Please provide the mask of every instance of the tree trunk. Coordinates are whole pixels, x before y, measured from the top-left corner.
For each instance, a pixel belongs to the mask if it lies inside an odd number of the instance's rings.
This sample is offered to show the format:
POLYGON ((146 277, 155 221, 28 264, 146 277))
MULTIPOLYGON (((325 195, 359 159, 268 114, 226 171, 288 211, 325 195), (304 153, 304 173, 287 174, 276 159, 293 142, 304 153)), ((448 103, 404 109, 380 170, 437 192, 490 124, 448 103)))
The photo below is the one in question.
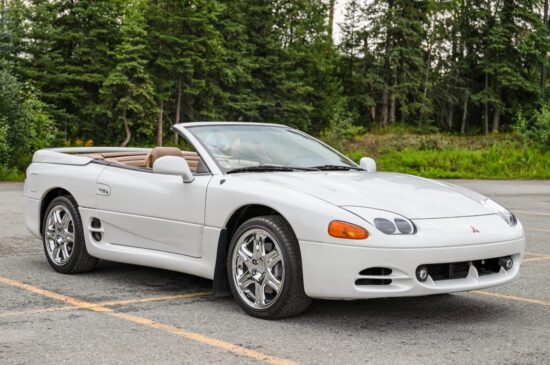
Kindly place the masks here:
POLYGON ((499 129, 500 121, 500 109, 499 111, 496 107, 494 113, 493 118, 493 122, 492 129, 493 133, 498 133, 499 129))
POLYGON ((426 61, 424 78, 423 95, 422 105, 423 105, 420 116, 419 124, 424 122, 426 114, 427 105, 426 104, 428 91, 429 79, 431 67, 432 48, 435 41, 435 28, 437 17, 435 14, 432 21, 431 31, 431 35, 428 46, 427 53, 427 57, 426 61))
POLYGON ((330 43, 333 44, 333 30, 334 22, 335 4, 335 0, 330 0, 329 3, 329 10, 328 29, 328 35, 330 43))
MULTIPOLYGON (((390 31, 390 27, 387 27, 385 36, 386 36, 384 48, 384 56, 383 77, 384 83, 382 93, 382 98, 381 123, 383 127, 388 126, 389 118, 389 84, 391 83, 392 73, 389 55, 392 43, 390 31)), ((394 2, 392 0, 388 0, 388 13, 392 11, 394 2)))
POLYGON ((453 120, 454 118, 454 108, 452 104, 451 104, 449 108, 449 111, 447 117, 447 121, 446 123, 449 130, 452 131, 454 122, 453 120))
POLYGON ((127 119, 127 106, 125 106, 123 110, 123 121, 126 134, 126 137, 124 141, 122 142, 121 147, 126 147, 128 144, 131 138, 131 132, 127 119))
POLYGON ((162 99, 161 98, 159 108, 159 112, 157 126, 156 142, 156 146, 162 146, 163 142, 163 107, 164 103, 162 99))
POLYGON ((382 107, 381 114, 381 121, 382 127, 386 127, 388 124, 388 120, 389 100, 389 88, 387 83, 384 83, 382 94, 382 102, 381 109, 382 107))
POLYGON ((370 108, 371 119, 371 123, 374 124, 376 120, 376 105, 372 105, 370 108))
POLYGON ((390 121, 389 119, 390 124, 394 124, 396 119, 396 100, 395 96, 393 96, 391 97, 390 110, 390 117, 389 115, 390 121))
MULTIPOLYGON (((545 96, 545 87, 547 75, 546 65, 547 59, 547 57, 544 57, 541 68, 541 93, 543 100, 545 96)), ((545 0, 544 4, 544 8, 543 19, 545 31, 544 35, 546 39, 548 37, 549 7, 549 0, 545 0)))
MULTIPOLYGON (((500 105, 494 105, 494 109, 493 120, 492 129, 493 133, 498 133, 500 126, 500 118, 501 112, 499 106, 500 105)), ((496 96, 500 101, 501 97, 501 89, 499 85, 496 85, 496 96)))
POLYGON ((396 118, 397 101, 393 91, 397 89, 397 66, 393 66, 392 76, 393 82, 391 95, 390 102, 390 117, 389 115, 390 120, 390 124, 395 124, 396 118))
MULTIPOLYGON (((487 102, 485 102, 484 109, 484 133, 487 134, 488 134, 489 130, 489 106, 487 102)), ((489 80, 488 73, 485 73, 485 91, 487 91, 489 86, 489 80)))
MULTIPOLYGON (((181 102, 182 86, 181 77, 178 78, 177 89, 176 107, 175 122, 176 124, 180 123, 181 111, 181 102)), ((179 135, 176 131, 175 136, 175 144, 177 145, 179 141, 179 135)))
POLYGON ((463 112, 462 118, 461 125, 460 133, 463 135, 465 134, 466 122, 467 121, 468 109, 469 93, 467 92, 466 91, 464 99, 463 112))

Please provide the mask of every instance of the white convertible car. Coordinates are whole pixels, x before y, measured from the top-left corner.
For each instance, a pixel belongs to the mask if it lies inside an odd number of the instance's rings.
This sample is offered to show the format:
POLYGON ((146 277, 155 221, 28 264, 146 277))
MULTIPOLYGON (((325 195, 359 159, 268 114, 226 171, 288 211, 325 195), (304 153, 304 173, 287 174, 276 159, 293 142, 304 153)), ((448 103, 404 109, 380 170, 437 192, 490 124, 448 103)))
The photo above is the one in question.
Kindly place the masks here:
POLYGON ((101 259, 173 270, 212 279, 215 293, 231 292, 242 308, 251 315, 263 318, 279 318, 298 314, 306 309, 312 298, 341 299, 412 296, 457 292, 489 287, 509 282, 517 276, 526 244, 522 225, 511 212, 484 196, 454 185, 399 173, 377 172, 373 159, 363 158, 359 165, 323 143, 297 130, 281 125, 221 122, 176 124, 173 128, 186 142, 186 151, 173 147, 159 147, 151 149, 98 147, 45 149, 36 152, 26 174, 24 194, 26 224, 33 234, 42 239, 47 260, 56 272, 75 273, 92 270, 101 259))

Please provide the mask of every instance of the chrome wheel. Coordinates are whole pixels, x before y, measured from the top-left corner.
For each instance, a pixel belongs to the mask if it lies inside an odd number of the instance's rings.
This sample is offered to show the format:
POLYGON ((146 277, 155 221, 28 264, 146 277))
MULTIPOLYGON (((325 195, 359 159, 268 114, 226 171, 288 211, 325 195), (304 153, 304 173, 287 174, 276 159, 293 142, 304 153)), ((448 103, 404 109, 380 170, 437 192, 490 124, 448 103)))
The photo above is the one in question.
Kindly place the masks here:
POLYGON ((75 235, 75 230, 72 218, 68 210, 62 205, 56 205, 50 210, 46 221, 45 236, 46 250, 50 259, 57 265, 62 266, 66 264, 72 255, 74 247, 75 235))
POLYGON ((235 286, 239 295, 245 304, 255 309, 264 309, 268 308, 275 303, 280 295, 283 288, 285 271, 284 262, 281 250, 279 244, 271 234, 262 229, 256 228, 246 231, 240 236, 233 250, 232 257, 232 275, 235 286))

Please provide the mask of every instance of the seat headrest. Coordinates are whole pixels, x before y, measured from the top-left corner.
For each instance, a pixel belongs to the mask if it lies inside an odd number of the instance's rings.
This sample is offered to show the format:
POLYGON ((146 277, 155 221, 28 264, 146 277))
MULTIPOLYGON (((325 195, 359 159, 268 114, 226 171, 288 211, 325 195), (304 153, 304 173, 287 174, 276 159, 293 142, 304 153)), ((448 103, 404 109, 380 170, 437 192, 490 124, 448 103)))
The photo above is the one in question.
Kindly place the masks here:
POLYGON ((145 162, 147 167, 152 168, 155 161, 159 158, 165 156, 175 156, 182 157, 183 159, 183 154, 181 150, 179 148, 175 147, 154 147, 149 153, 146 158, 146 162, 145 162))

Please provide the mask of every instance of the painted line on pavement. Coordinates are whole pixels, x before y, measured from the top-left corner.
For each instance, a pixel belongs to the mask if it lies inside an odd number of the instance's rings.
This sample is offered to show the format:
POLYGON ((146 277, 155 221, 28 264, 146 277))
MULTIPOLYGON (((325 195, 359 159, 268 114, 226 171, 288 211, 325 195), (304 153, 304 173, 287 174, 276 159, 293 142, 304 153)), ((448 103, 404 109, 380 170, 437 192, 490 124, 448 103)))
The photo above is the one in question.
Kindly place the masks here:
POLYGON ((537 257, 524 259, 523 262, 530 262, 539 261, 550 260, 550 256, 546 257, 537 257))
POLYGON ((535 256, 533 257, 525 258, 524 256, 523 262, 541 261, 544 260, 550 260, 550 255, 543 254, 539 253, 525 252, 525 255, 531 256, 535 256))
MULTIPOLYGON (((108 306, 127 305, 161 301, 166 301, 189 298, 207 296, 211 294, 211 292, 197 292, 193 293, 179 294, 167 296, 156 296, 152 297, 110 301, 98 302, 97 305, 108 306)), ((19 311, 15 311, 0 313, 0 318, 7 317, 26 315, 66 311, 79 310, 82 309, 74 306, 62 306, 60 307, 51 307, 41 308, 19 311)))
POLYGON ((514 213, 529 215, 542 216, 546 216, 550 217, 550 213, 544 212, 532 212, 528 211, 514 210, 514 213))
POLYGON ((469 292, 474 294, 493 297, 503 299, 510 300, 527 303, 540 305, 550 307, 550 302, 548 301, 541 300, 524 297, 498 293, 482 290, 476 290, 469 292))
POLYGON ((116 311, 103 305, 91 303, 51 291, 43 289, 18 281, 0 276, 0 283, 25 290, 52 299, 62 302, 71 306, 121 319, 129 322, 146 326, 176 335, 206 345, 227 351, 237 355, 276 365, 286 365, 295 364, 294 362, 266 354, 237 345, 222 340, 214 339, 198 333, 188 331, 166 324, 145 318, 116 311))
POLYGON ((534 228, 530 228, 526 229, 527 231, 536 232, 541 232, 550 233, 550 229, 534 228))

